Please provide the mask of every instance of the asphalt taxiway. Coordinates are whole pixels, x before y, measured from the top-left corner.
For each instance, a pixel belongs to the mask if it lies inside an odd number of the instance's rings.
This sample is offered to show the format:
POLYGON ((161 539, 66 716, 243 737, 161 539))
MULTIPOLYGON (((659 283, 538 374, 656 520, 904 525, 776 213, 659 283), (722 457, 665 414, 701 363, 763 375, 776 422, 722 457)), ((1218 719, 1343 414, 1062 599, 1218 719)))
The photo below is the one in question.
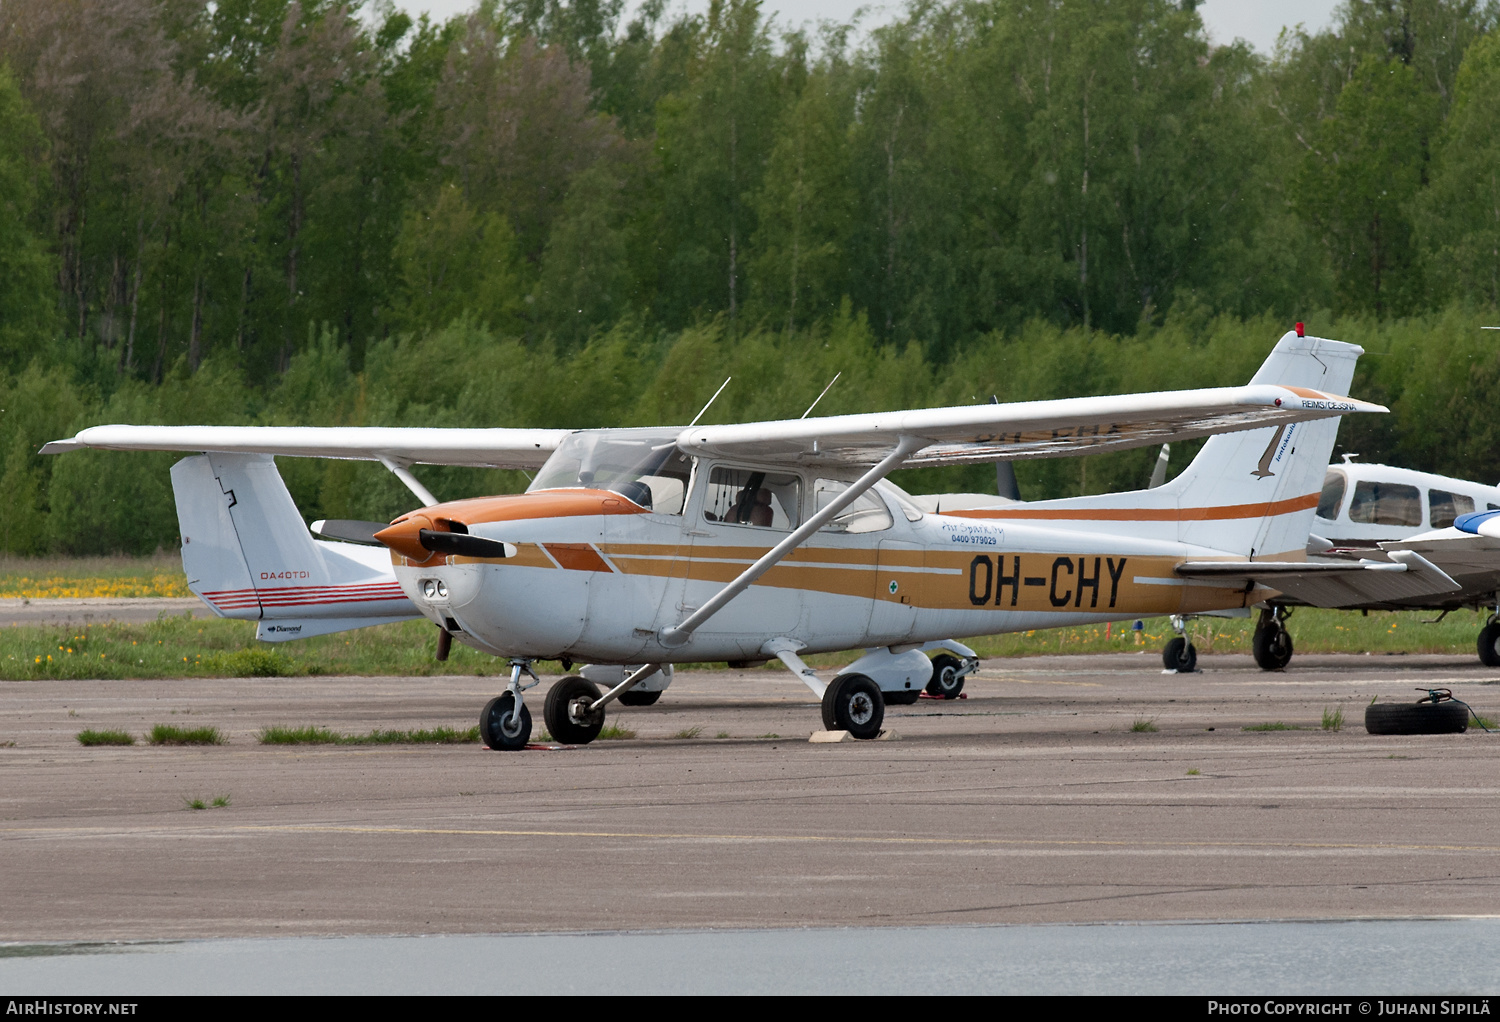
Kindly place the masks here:
POLYGON ((1155 652, 987 661, 962 700, 888 709, 899 742, 808 745, 819 714, 811 694, 784 671, 683 670, 657 706, 611 712, 636 737, 572 749, 495 753, 475 747, 266 747, 254 737, 266 725, 319 725, 346 732, 469 724, 502 683, 494 677, 10 682, 0 688, 0 921, 0 940, 21 941, 616 930, 1450 917, 1500 915, 1500 735, 1370 737, 1360 725, 1370 699, 1413 700, 1416 687, 1448 686, 1487 716, 1500 716, 1500 674, 1462 656, 1300 656, 1286 673, 1262 673, 1245 657, 1204 655, 1197 675, 1164 675, 1155 652), (73 737, 83 728, 122 728, 140 736, 155 723, 217 725, 229 739, 217 748, 81 747, 73 737), (1322 730, 1323 711, 1343 710, 1343 730, 1322 730), (187 802, 227 795, 228 806, 193 811, 187 802))

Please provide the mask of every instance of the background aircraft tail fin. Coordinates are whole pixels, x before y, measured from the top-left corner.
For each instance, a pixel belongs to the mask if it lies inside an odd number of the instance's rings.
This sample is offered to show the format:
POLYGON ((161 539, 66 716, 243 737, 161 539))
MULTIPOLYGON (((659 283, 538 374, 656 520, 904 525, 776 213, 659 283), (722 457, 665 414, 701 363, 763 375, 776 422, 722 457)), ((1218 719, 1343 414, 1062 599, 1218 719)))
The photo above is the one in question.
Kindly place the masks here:
MULTIPOLYGON (((1250 431, 1211 436, 1186 470, 1155 492, 1175 494, 1179 514, 1178 537, 1180 541, 1265 559, 1301 558, 1305 550, 1321 486, 1333 451, 1340 418, 1334 417, 1250 431)), ((1340 396, 1349 394, 1357 359, 1364 351, 1356 345, 1288 332, 1279 342, 1250 383, 1312 389, 1340 396)))
POLYGON ((397 584, 387 550, 313 539, 269 454, 208 454, 186 458, 174 465, 171 473, 181 532, 183 562, 191 590, 221 616, 259 621, 258 638, 279 641, 420 616, 397 584))

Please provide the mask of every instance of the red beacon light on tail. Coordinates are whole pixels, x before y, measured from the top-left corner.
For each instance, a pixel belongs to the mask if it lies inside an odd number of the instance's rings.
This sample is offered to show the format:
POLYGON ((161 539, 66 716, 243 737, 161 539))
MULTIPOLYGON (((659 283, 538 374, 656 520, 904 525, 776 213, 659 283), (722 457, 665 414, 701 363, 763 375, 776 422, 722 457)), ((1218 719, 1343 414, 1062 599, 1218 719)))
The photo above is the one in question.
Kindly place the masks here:
POLYGON ((1295 332, 1298 337, 1305 337, 1305 327, 1303 322, 1300 321, 1295 323, 1295 332))

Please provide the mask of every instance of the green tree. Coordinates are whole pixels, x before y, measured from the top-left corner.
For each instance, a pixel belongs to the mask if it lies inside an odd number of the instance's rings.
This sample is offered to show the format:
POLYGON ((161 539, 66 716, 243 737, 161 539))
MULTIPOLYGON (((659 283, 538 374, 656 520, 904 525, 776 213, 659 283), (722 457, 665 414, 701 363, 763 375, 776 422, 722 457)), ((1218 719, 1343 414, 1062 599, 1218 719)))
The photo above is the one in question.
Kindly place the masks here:
POLYGON ((0 150, 0 365, 20 366, 57 329, 54 262, 38 228, 41 189, 45 172, 45 140, 38 122, 23 99, 16 80, 7 67, 0 65, 0 136, 8 140, 0 150))
POLYGON ((1410 65, 1370 57, 1361 62, 1339 96, 1334 115, 1323 122, 1293 184, 1292 196, 1301 215, 1319 229, 1335 270, 1336 296, 1342 308, 1374 311, 1378 315, 1406 312, 1420 306, 1426 298, 1409 209, 1426 179, 1428 139, 1436 127, 1437 103, 1419 87, 1410 65))
POLYGON ((403 224, 394 249, 398 284, 393 306, 396 323, 403 329, 419 331, 437 329, 467 314, 501 332, 518 332, 526 296, 516 237, 505 218, 494 212, 479 212, 466 202, 457 185, 442 186, 430 209, 411 211, 403 224))
POLYGON ((1452 110, 1437 149, 1431 185, 1417 202, 1418 219, 1430 256, 1430 276, 1450 294, 1465 299, 1479 298, 1493 307, 1500 305, 1500 36, 1491 33, 1469 48, 1459 71, 1452 110))

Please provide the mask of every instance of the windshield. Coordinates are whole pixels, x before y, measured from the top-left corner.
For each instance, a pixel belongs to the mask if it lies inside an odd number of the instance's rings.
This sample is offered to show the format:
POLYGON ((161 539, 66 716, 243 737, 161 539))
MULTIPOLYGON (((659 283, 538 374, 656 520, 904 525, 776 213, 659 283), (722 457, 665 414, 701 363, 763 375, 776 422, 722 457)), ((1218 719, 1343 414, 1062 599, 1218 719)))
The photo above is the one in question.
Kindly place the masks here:
POLYGON ((579 432, 565 438, 537 475, 527 492, 565 488, 594 488, 612 491, 649 510, 670 514, 681 514, 693 463, 676 448, 677 430, 611 430, 607 432, 579 432))

